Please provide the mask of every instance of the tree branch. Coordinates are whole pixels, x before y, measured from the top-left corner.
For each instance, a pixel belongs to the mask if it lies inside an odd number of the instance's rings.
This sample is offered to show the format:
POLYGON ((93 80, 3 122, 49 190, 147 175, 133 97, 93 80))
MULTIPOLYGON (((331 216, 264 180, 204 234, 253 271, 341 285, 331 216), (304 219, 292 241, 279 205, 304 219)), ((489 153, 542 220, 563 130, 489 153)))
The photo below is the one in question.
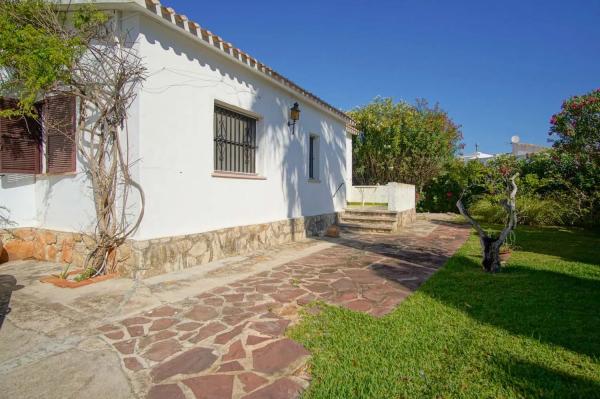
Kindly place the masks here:
POLYGON ((464 206, 462 202, 462 200, 465 194, 466 190, 464 191, 463 191, 456 204, 457 207, 461 215, 466 218, 471 225, 476 229, 480 237, 490 238, 480 225, 468 212, 464 206))

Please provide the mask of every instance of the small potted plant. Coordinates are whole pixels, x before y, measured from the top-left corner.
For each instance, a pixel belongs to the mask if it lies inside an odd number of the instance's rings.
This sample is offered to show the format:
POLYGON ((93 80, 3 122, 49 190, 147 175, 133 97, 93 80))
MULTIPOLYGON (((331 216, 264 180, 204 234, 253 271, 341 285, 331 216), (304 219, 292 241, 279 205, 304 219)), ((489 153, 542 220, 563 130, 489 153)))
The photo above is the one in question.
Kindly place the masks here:
POLYGON ((511 232, 506 241, 500 248, 499 254, 500 258, 500 261, 504 263, 507 262, 511 255, 513 250, 516 249, 515 240, 515 236, 514 232, 511 232))
POLYGON ((71 265, 67 264, 61 273, 45 277, 39 280, 44 283, 49 283, 61 288, 76 288, 118 277, 116 273, 112 273, 95 276, 96 271, 92 268, 80 269, 69 271, 71 265))
POLYGON ((502 262, 507 262, 511 255, 512 251, 511 247, 509 244, 505 243, 500 248, 499 254, 501 263, 502 262))

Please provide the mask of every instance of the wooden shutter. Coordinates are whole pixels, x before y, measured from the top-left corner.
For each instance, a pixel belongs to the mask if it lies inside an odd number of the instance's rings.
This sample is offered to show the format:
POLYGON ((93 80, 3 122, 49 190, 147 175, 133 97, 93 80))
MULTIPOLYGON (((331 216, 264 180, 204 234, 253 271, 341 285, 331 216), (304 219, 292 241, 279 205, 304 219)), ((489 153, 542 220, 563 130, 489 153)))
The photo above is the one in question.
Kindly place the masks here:
MULTIPOLYGON (((39 122, 31 118, 23 117, 16 117, 12 118, 0 118, 0 173, 12 173, 35 174, 41 173, 41 131, 39 122)), ((13 99, 0 98, 0 109, 15 109, 17 105, 17 101, 13 99)))
POLYGON ((75 97, 64 95, 60 95, 46 98, 42 110, 44 131, 46 143, 46 161, 47 173, 64 173, 76 171, 76 128, 75 114, 76 110, 75 97))

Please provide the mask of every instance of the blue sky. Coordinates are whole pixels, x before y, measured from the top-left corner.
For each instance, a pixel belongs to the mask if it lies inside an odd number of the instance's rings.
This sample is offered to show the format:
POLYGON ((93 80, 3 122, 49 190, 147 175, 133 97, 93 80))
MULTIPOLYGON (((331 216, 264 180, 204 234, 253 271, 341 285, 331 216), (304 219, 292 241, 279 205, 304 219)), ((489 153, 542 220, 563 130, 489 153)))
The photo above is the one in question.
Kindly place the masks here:
POLYGON ((438 102, 462 128, 467 152, 473 152, 475 143, 485 152, 507 152, 511 135, 519 135, 523 142, 546 144, 550 116, 559 109, 564 98, 600 87, 600 0, 491 1, 375 0, 234 1, 228 0, 206 1, 162 0, 169 6, 241 48, 308 90, 343 110, 367 103, 377 95, 414 102, 414 98, 424 98, 433 103, 438 102))

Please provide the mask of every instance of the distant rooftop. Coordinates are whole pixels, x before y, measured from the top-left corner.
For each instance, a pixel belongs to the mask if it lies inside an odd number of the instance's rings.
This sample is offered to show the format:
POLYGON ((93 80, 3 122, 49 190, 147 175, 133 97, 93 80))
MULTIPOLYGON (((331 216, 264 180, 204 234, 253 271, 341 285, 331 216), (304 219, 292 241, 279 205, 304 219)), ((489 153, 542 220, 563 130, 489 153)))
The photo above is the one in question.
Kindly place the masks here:
POLYGON ((485 153, 478 151, 474 152, 474 153, 461 156, 461 158, 465 160, 465 161, 474 160, 485 160, 493 158, 498 154, 491 154, 485 153))

